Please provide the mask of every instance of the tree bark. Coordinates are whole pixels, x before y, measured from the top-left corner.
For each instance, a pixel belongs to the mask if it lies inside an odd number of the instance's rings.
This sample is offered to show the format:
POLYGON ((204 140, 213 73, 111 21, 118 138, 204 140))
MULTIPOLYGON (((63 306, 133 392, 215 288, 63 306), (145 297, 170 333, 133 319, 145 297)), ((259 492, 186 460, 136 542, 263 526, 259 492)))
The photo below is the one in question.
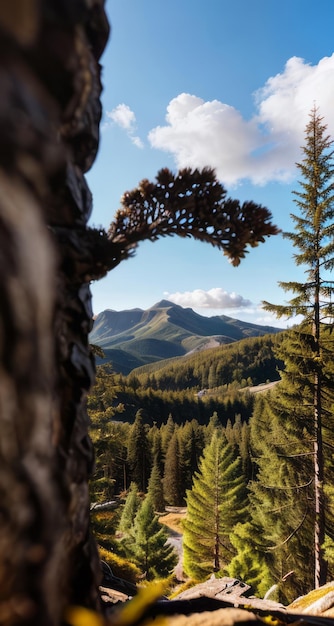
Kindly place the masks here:
POLYGON ((98 272, 87 222, 91 209, 91 198, 84 174, 93 163, 98 145, 98 130, 101 112, 99 59, 107 40, 109 29, 102 0, 13 0, 0 6, 0 86, 1 92, 0 125, 1 130, 0 175, 0 406, 0 623, 48 626, 60 624, 67 606, 74 603, 96 608, 99 604, 98 588, 99 566, 96 547, 90 535, 88 481, 93 462, 93 450, 89 438, 85 396, 94 379, 94 361, 89 349, 88 336, 92 317, 89 282, 98 272))
POLYGON ((320 362, 321 353, 320 346, 320 267, 318 261, 315 273, 314 312, 313 334, 314 342, 314 351, 316 359, 316 371, 314 375, 314 483, 315 505, 314 542, 315 564, 315 588, 319 588, 326 583, 327 571, 327 565, 324 557, 325 525, 324 470, 324 459, 322 429, 322 378, 320 362))

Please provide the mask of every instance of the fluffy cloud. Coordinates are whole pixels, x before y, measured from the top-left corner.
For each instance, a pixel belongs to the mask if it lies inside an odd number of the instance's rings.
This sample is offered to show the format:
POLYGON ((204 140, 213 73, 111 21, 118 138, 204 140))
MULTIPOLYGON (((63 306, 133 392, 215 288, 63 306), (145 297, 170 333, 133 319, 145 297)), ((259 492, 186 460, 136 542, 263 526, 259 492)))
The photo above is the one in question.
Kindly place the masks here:
POLYGON ((106 113, 108 119, 112 120, 114 122, 124 129, 130 131, 135 124, 136 119, 134 113, 127 104, 120 104, 111 111, 106 113))
POLYGON ((171 294, 165 294, 165 297, 170 301, 183 307, 190 307, 195 309, 199 309, 203 308, 208 309, 228 309, 243 308, 251 306, 252 302, 233 292, 229 293, 220 288, 213 288, 207 291, 197 289, 191 292, 178 292, 171 294))
POLYGON ((152 147, 171 153, 178 168, 187 167, 202 167, 208 165, 215 168, 219 178, 227 185, 233 185, 244 179, 249 179, 255 184, 264 184, 272 180, 289 181, 295 175, 295 162, 300 160, 300 147, 303 143, 305 127, 309 119, 308 115, 314 105, 318 107, 331 136, 334 132, 334 112, 333 103, 334 81, 334 54, 321 60, 314 66, 307 64, 303 59, 295 57, 289 59, 282 73, 268 79, 264 87, 255 93, 256 115, 250 120, 245 120, 235 108, 217 100, 207 102, 197 96, 183 93, 172 99, 167 108, 166 125, 156 127, 149 132, 149 140, 152 147))
POLYGON ((143 144, 140 138, 135 135, 136 123, 136 118, 134 113, 127 104, 122 103, 117 106, 112 110, 106 112, 107 122, 103 127, 107 127, 113 123, 119 126, 126 131, 131 140, 133 144, 142 149, 143 144))
POLYGON ((229 310, 228 314, 231 314, 238 319, 255 324, 271 326, 279 328, 288 328, 296 324, 301 322, 301 316, 290 318, 284 317, 279 319, 273 314, 271 314, 264 310, 261 304, 255 304, 235 292, 229 293, 220 288, 213 288, 207 291, 199 289, 192 291, 170 293, 164 292, 164 298, 185 308, 189 307, 210 317, 219 314, 219 311, 225 310, 229 310))

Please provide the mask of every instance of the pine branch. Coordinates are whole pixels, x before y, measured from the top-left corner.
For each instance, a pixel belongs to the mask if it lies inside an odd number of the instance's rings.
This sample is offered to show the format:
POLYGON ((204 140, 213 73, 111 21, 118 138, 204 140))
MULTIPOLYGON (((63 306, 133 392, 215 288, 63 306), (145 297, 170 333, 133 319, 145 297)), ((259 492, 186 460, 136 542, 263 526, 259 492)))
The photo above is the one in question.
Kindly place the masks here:
POLYGON ((160 170, 154 183, 144 179, 135 190, 125 193, 121 202, 122 206, 117 212, 108 233, 112 256, 109 260, 109 270, 121 260, 129 257, 140 242, 146 240, 154 241, 161 237, 175 235, 183 237, 192 237, 200 241, 207 242, 223 251, 233 265, 237 266, 245 256, 247 246, 255 247, 268 236, 278 234, 279 230, 271 221, 272 216, 268 209, 252 202, 241 202, 226 197, 226 190, 217 180, 213 170, 205 167, 202 171, 185 169, 175 175, 168 169, 160 170))

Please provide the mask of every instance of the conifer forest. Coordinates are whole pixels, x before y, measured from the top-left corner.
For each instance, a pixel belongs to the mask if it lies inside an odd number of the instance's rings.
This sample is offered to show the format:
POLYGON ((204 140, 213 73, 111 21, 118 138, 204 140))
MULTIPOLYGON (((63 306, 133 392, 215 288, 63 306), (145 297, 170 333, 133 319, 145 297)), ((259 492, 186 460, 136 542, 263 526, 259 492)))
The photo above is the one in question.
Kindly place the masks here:
POLYGON ((274 598, 285 603, 334 578, 334 366, 333 303, 334 282, 331 278, 334 261, 334 167, 332 142, 319 111, 315 107, 310 113, 301 160, 298 166, 301 178, 294 195, 297 211, 292 217, 296 230, 283 234, 292 240, 295 249, 294 262, 305 267, 304 283, 282 281, 281 286, 291 297, 283 307, 265 301, 264 306, 278 316, 299 316, 300 322, 276 335, 247 339, 166 362, 165 366, 140 368, 125 376, 113 373, 112 364, 98 367, 96 384, 87 400, 96 455, 96 470, 90 484, 92 503, 114 502, 112 511, 92 510, 92 523, 103 557, 115 568, 131 577, 164 578, 172 576, 178 558, 168 541, 168 530, 163 521, 167 511, 183 511, 178 530, 183 543, 182 580, 202 581, 213 575, 235 577, 250 585, 261 598, 272 587, 274 598), (259 385, 257 394, 250 390, 259 385))

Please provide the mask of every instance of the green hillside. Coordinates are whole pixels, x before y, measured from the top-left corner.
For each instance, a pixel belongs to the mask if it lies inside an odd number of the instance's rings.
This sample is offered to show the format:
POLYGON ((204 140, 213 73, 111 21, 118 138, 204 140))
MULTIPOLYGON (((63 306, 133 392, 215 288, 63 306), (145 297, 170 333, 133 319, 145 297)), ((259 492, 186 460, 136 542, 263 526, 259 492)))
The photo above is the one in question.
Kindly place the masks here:
POLYGON ((172 358, 149 364, 132 370, 129 375, 113 374, 114 386, 117 391, 113 407, 122 406, 122 411, 115 419, 132 423, 138 410, 142 408, 145 421, 161 423, 166 421, 171 414, 176 423, 183 423, 187 420, 197 419, 200 424, 206 424, 213 413, 218 412, 222 425, 230 417, 239 414, 243 421, 249 419, 253 406, 253 398, 251 393, 245 393, 248 387, 258 386, 269 381, 280 381, 279 370, 283 369, 283 364, 273 355, 285 333, 247 338, 234 343, 176 358, 172 358))
POLYGON ((138 309, 117 312, 112 310, 104 311, 96 317, 90 337, 91 343, 99 346, 104 350, 106 357, 102 360, 98 359, 98 363, 111 362, 115 371, 126 375, 136 368, 175 357, 180 357, 196 352, 242 340, 247 337, 263 336, 269 333, 278 333, 279 329, 247 323, 224 316, 205 317, 196 313, 190 308, 185 309, 164 300, 145 311, 138 309))
POLYGON ((198 390, 215 388, 236 383, 240 386, 245 384, 258 385, 267 381, 279 380, 279 370, 284 366, 274 355, 274 347, 281 341, 282 333, 274 335, 266 335, 262 337, 254 337, 241 340, 235 343, 191 354, 181 358, 162 361, 137 368, 129 375, 129 380, 135 377, 142 387, 148 387, 153 385, 156 389, 179 391, 191 388, 198 390))

